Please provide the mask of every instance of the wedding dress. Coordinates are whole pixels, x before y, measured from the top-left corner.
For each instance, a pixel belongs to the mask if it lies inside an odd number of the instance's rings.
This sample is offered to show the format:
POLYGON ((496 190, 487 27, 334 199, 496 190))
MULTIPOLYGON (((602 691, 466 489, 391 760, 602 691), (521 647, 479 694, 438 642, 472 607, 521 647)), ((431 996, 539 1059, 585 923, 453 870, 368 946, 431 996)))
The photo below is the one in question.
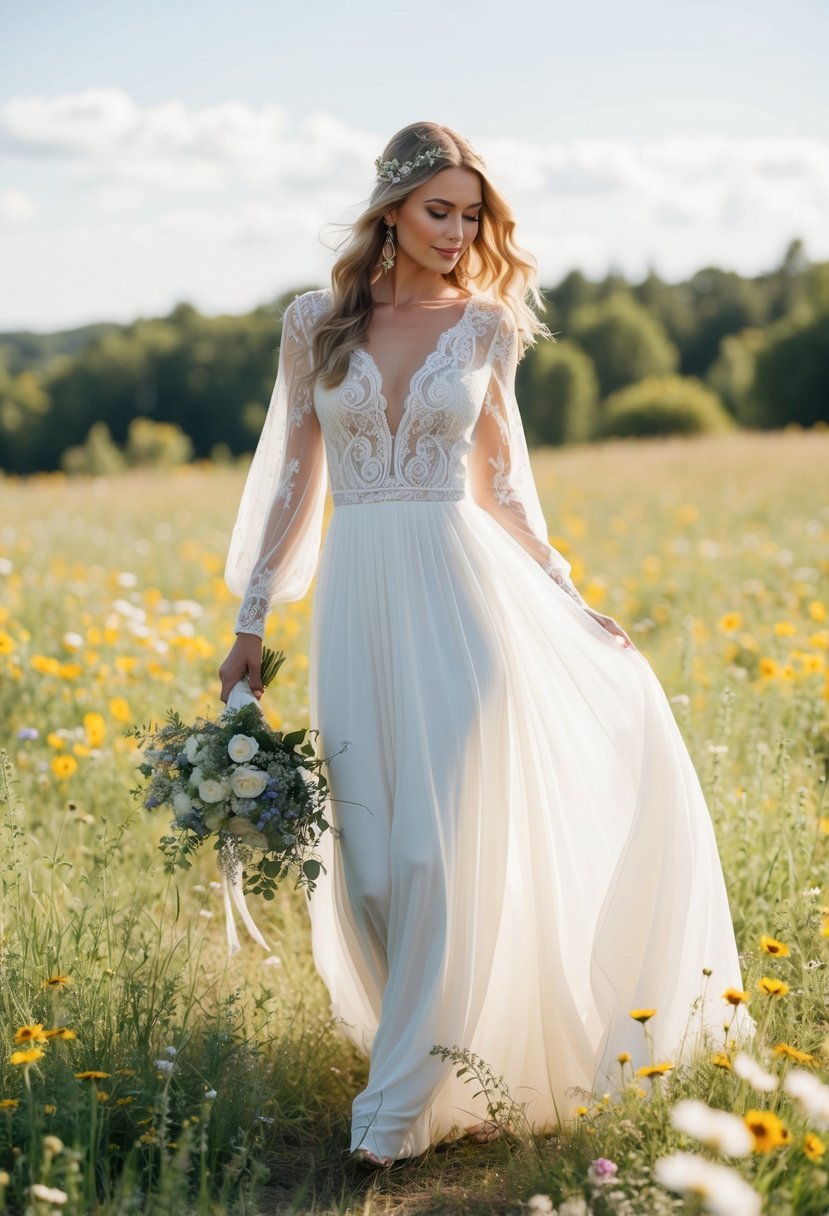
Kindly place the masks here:
MULTIPOLYGON (((662 688, 645 657, 595 621, 569 577, 571 566, 548 542, 514 391, 519 339, 504 305, 472 295, 412 376, 398 419, 392 419, 379 368, 367 350, 352 351, 345 380, 335 389, 301 387, 312 330, 333 299, 326 289, 302 293, 286 309, 277 376, 267 420, 248 476, 228 556, 226 582, 242 599, 236 630, 262 635, 270 606, 303 597, 317 571, 309 659, 310 720, 329 765, 331 831, 322 840, 323 873, 309 904, 314 961, 345 1034, 371 1057, 367 1087, 353 1101, 351 1146, 394 1158, 411 1156, 487 1116, 486 1103, 432 1046, 467 1048, 485 1060, 538 1130, 572 1117, 586 1090, 616 1088, 618 1052, 629 1051, 634 1068, 650 1061, 645 1035, 628 1010, 650 1006, 654 1059, 678 1063, 700 1046, 706 1029, 722 1048, 726 987, 741 987, 740 967, 717 846, 703 791, 662 688), (320 555, 324 500, 330 479, 334 507, 320 555)), ((740 1007, 730 1033, 751 1032, 753 1021, 740 1007)))

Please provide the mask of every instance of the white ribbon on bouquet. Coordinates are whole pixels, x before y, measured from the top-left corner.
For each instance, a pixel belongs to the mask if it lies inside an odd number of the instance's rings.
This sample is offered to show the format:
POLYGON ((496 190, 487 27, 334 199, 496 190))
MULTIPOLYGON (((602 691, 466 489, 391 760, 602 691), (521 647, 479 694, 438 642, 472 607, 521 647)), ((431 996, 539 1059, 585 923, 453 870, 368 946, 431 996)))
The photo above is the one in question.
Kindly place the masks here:
MULTIPOLYGON (((241 866, 237 862, 228 873, 222 872, 222 890, 226 919, 226 926, 229 957, 235 955, 241 948, 237 932, 234 914, 234 906, 253 940, 266 949, 269 948, 262 934, 253 921, 245 901, 241 866)), ((230 691, 227 701, 227 710, 236 710, 252 702, 257 702, 251 691, 247 675, 242 680, 238 681, 230 691)))

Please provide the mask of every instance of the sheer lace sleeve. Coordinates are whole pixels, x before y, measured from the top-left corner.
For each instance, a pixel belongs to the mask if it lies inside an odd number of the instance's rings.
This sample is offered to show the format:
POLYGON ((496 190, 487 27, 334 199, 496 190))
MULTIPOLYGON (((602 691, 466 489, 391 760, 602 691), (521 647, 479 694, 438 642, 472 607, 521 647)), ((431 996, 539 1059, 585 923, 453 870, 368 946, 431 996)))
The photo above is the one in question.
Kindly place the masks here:
POLYGON ((515 381, 518 358, 519 338, 509 314, 503 313, 493 341, 491 374, 482 409, 472 437, 473 446, 469 458, 471 490, 476 502, 496 518, 553 579, 581 606, 587 609, 588 605, 569 578, 571 566, 564 556, 549 543, 547 527, 531 468, 523 426, 515 394, 515 381))
POLYGON ((309 336, 303 313, 303 296, 291 302, 284 313, 277 374, 266 419, 244 488, 230 544, 225 571, 225 581, 232 592, 243 597, 234 629, 263 637, 266 617, 273 603, 301 599, 307 591, 314 574, 319 553, 327 478, 324 442, 310 388, 298 385, 298 378, 309 368, 309 336))

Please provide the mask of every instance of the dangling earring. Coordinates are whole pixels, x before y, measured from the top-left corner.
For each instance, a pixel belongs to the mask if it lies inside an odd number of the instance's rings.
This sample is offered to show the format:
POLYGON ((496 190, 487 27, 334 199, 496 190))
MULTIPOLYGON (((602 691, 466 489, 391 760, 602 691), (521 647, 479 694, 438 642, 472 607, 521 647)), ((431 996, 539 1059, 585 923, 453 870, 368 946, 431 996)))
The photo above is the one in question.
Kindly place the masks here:
POLYGON ((393 268, 395 261, 396 251, 393 232, 393 228, 387 226, 386 231, 386 236, 381 251, 381 257, 378 264, 382 265, 384 273, 393 268))

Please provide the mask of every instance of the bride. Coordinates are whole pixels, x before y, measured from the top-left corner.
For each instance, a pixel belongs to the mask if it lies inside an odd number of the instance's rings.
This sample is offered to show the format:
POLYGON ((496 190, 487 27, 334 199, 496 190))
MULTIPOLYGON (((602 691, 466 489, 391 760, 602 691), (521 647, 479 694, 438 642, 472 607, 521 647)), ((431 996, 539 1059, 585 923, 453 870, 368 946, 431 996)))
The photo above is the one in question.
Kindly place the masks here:
MULTIPOLYGON (((571 1118, 585 1091, 617 1086, 617 1053, 628 1051, 634 1068, 651 1061, 645 1037, 629 1010, 649 1006, 654 1059, 675 1064, 723 1032, 725 987, 741 987, 740 968, 715 836, 696 772, 657 677, 619 623, 588 606, 569 578, 570 564, 549 543, 515 396, 516 365, 529 344, 549 333, 532 308, 541 304, 533 258, 515 243, 513 213, 467 140, 448 127, 418 122, 396 133, 376 162, 377 184, 332 272, 332 287, 300 294, 285 310, 278 371, 268 414, 243 493, 227 559, 226 583, 242 599, 233 647, 220 668, 223 700, 242 677, 261 696, 260 659, 266 617, 273 605, 303 598, 316 571, 309 663, 310 718, 329 763, 332 831, 323 836, 324 871, 309 905, 314 960, 344 1031, 370 1058, 368 1083, 353 1101, 351 1151, 370 1167, 387 1166, 459 1134, 485 1139, 494 1132, 486 1106, 434 1046, 467 1049, 484 1059, 539 1130, 571 1118), (320 553, 324 501, 330 480, 334 508, 320 553)), ((742 1007, 730 1033, 754 1026, 742 1007)))

